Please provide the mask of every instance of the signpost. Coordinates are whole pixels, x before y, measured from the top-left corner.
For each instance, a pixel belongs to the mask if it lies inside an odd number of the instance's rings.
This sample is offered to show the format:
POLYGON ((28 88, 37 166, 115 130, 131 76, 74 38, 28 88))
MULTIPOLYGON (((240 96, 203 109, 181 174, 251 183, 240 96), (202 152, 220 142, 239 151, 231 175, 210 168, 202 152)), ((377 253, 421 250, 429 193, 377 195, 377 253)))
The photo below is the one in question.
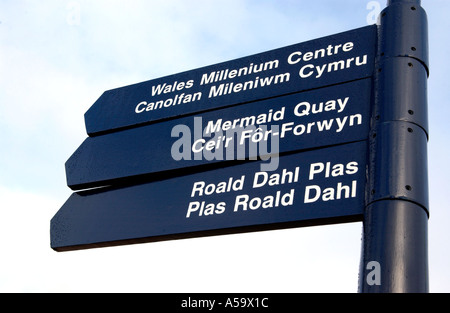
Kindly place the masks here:
POLYGON ((374 121, 371 132, 368 196, 363 225, 364 226, 359 288, 360 292, 428 292, 428 260, 427 231, 429 211, 428 196, 427 151, 428 128, 426 82, 429 71, 428 58, 427 18, 419 0, 389 0, 387 8, 380 14, 380 26, 375 85, 374 121))
POLYGON ((380 14, 380 26, 370 26, 270 51, 105 92, 85 114, 86 129, 89 136, 66 162, 67 184, 74 190, 96 188, 73 193, 51 221, 51 247, 57 251, 63 251, 174 239, 356 221, 362 221, 364 229, 359 284, 360 292, 428 292, 427 224, 429 215, 426 148, 428 136, 426 80, 429 74, 427 27, 426 15, 418 0, 390 0, 386 9, 380 14))
POLYGON ((107 91, 99 98, 85 114, 86 129, 90 136, 110 131, 140 125, 193 113, 198 113, 210 110, 282 95, 345 82, 372 76, 376 36, 376 26, 367 26, 362 28, 262 53, 173 75, 107 91))

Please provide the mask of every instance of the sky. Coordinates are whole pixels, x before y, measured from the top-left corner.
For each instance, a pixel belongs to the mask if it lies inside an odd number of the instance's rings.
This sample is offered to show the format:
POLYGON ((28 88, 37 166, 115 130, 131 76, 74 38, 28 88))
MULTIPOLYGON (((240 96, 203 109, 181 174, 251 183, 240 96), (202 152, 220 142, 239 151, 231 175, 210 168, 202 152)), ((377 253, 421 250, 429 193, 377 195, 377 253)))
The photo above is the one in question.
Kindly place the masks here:
MULTIPOLYGON (((45 0, 39 1, 1 0, 0 8, 0 292, 353 292, 357 291, 361 243, 362 223, 353 223, 170 241, 59 253, 50 249, 50 220, 73 192, 66 185, 64 164, 87 136, 84 124, 84 114, 104 91, 241 57, 373 24, 378 8, 385 8, 385 1, 350 0, 346 1, 264 0, 150 0, 95 0, 45 0)), ((450 43, 448 39, 450 0, 423 0, 422 5, 428 13, 430 42, 430 77, 428 81, 430 138, 428 148, 430 207, 429 232, 429 267, 431 292, 449 292, 450 268, 448 190, 449 165, 448 120, 450 114, 447 58, 450 53, 450 43)))

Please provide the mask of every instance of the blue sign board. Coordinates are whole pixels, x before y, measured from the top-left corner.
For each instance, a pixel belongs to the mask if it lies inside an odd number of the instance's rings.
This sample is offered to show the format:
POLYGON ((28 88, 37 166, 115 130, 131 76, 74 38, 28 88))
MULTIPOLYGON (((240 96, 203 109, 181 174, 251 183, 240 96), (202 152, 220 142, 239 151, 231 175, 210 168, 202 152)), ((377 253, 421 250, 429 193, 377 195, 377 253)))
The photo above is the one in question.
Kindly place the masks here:
POLYGON ((297 151, 367 139, 369 129, 371 94, 371 78, 348 83, 284 96, 204 113, 200 116, 190 116, 93 137, 88 137, 66 163, 67 184, 74 189, 103 186, 119 180, 129 180, 138 176, 158 173, 226 161, 261 158, 273 161, 270 156, 286 152, 297 151))
POLYGON ((376 39, 376 26, 372 25, 342 33, 226 62, 115 89, 104 92, 85 114, 86 129, 89 135, 96 135, 114 130, 141 125, 170 118, 249 102, 341 83, 371 76, 374 66, 376 39))
POLYGON ((280 157, 278 169, 270 172, 261 170, 262 161, 258 161, 157 181, 120 187, 103 188, 74 193, 51 220, 51 248, 60 251, 189 237, 273 229, 361 220, 364 206, 367 158, 367 141, 352 143, 288 155, 280 157))
POLYGON ((214 65, 107 91, 99 98, 85 114, 86 128, 89 136, 66 162, 67 184, 74 190, 96 188, 73 193, 51 221, 51 247, 58 251, 173 239, 354 221, 362 219, 364 210, 369 128, 372 100, 372 77, 374 69, 377 27, 373 25, 338 34, 214 65))

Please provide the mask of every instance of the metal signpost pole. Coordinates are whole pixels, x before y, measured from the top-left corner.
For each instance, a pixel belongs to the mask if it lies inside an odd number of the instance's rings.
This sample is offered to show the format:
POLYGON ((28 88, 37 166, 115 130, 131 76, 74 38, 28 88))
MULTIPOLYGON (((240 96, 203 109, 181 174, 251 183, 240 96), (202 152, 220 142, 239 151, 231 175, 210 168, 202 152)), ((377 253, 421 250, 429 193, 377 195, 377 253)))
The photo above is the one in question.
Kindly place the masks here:
POLYGON ((429 72, 428 55, 427 18, 419 0, 388 0, 388 6, 380 13, 378 51, 374 85, 375 102, 370 135, 369 174, 364 222, 363 239, 359 279, 359 291, 364 293, 377 292, 428 292, 428 245, 427 241, 429 209, 428 202, 427 151, 428 129, 427 118, 427 80, 429 72))

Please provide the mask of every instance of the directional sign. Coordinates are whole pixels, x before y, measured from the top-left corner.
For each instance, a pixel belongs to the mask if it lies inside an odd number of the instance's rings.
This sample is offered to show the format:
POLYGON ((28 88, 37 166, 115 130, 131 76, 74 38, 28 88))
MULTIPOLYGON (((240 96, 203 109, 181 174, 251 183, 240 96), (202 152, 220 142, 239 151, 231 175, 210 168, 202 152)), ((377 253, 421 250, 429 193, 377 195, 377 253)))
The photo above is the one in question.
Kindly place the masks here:
POLYGON ((67 184, 74 189, 103 186, 122 179, 129 180, 138 176, 238 159, 253 159, 258 156, 271 162, 269 155, 363 140, 367 138, 369 129, 371 91, 371 78, 349 83, 270 99, 204 113, 200 117, 196 116, 185 117, 94 137, 87 138, 79 148, 66 163, 67 184))
POLYGON ((366 180, 367 150, 366 140, 354 143, 299 153, 280 157, 278 169, 271 172, 261 171, 261 161, 243 164, 184 176, 119 188, 102 188, 73 194, 54 217, 51 221, 51 247, 59 251, 178 238, 269 229, 274 229, 307 225, 317 225, 347 221, 361 220, 364 207, 364 192, 366 180))
POLYGON ((282 95, 341 83, 371 76, 373 71, 376 41, 376 26, 372 25, 354 30, 234 60, 128 86, 107 91, 99 98, 85 114, 86 129, 90 136, 122 128, 134 126, 183 115, 190 114, 282 95))

